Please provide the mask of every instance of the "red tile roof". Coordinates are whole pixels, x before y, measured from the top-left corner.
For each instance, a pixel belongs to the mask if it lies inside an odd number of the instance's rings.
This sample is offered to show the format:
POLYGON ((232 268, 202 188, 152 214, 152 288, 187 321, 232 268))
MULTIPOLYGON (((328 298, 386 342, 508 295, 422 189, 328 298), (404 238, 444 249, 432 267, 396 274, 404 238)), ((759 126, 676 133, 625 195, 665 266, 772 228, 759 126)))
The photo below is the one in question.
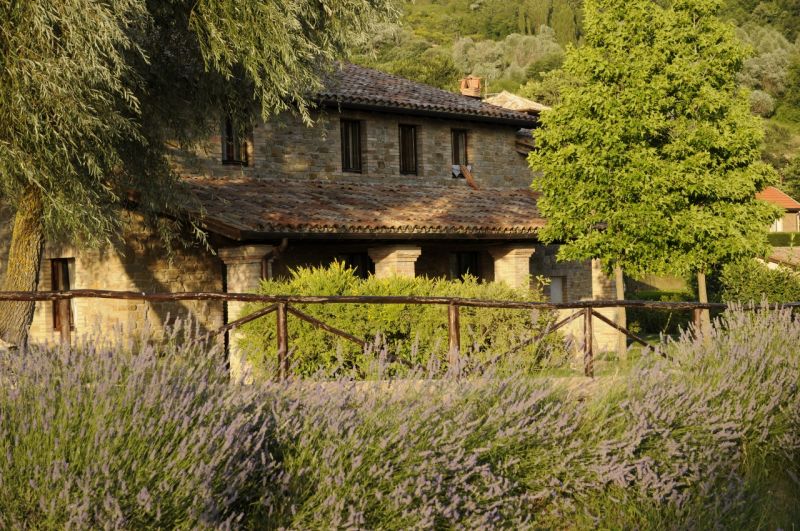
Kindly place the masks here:
POLYGON ((318 94, 319 101, 324 104, 337 106, 402 111, 408 114, 420 114, 503 123, 520 127, 533 127, 538 122, 537 117, 482 102, 478 99, 453 93, 387 73, 352 64, 341 64, 329 75, 324 83, 325 88, 318 94))
POLYGON ((253 239, 274 236, 332 236, 367 237, 399 235, 413 235, 418 238, 466 237, 471 238, 530 238, 544 223, 536 207, 536 195, 528 189, 472 189, 460 181, 447 184, 399 184, 368 182, 364 182, 293 179, 186 179, 205 210, 205 220, 209 230, 237 240, 253 239))
POLYGON ((772 203, 786 210, 800 210, 800 203, 788 195, 777 188, 772 186, 769 186, 763 191, 756 194, 756 198, 762 200, 772 203))

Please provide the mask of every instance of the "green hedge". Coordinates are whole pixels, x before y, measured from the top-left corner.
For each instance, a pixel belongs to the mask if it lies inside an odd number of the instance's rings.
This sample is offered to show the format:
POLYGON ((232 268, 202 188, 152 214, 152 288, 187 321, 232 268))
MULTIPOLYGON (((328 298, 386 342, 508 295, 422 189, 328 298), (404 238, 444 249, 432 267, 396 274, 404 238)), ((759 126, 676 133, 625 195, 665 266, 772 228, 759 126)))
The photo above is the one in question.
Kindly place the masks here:
MULTIPOLYGON (((355 373, 360 376, 378 370, 385 375, 397 375, 412 368, 432 371, 445 370, 448 346, 447 309, 441 305, 365 304, 313 304, 292 306, 326 323, 370 342, 374 346, 366 355, 354 344, 317 328, 290 315, 288 327, 293 372, 298 375, 311 375, 321 371, 339 375, 355 373)), ((293 271, 288 281, 263 281, 258 292, 264 294, 329 295, 367 295, 448 296, 469 298, 511 300, 542 300, 542 292, 516 290, 499 283, 483 283, 471 277, 462 281, 424 278, 359 278, 343 264, 335 263, 327 268, 300 268, 293 271)), ((499 355, 507 353, 538 333, 554 318, 552 312, 543 312, 461 307, 460 317, 464 363, 475 365, 489 362, 499 355)), ((258 375, 267 376, 274 372, 276 359, 275 318, 258 319, 244 328, 241 344, 258 375)), ((556 339, 550 339, 547 344, 533 344, 515 351, 513 362, 534 370, 557 354, 560 360, 563 355, 556 339)), ((249 313, 263 306, 251 305, 244 312, 249 313)))
POLYGON ((800 232, 774 232, 768 234, 768 241, 772 246, 785 247, 789 247, 797 245, 800 245, 800 232))
POLYGON ((722 270, 720 280, 722 287, 722 299, 726 302, 760 302, 765 299, 770 302, 787 302, 800 300, 800 274, 785 268, 770 269, 763 263, 756 260, 743 260, 727 264, 722 270))
MULTIPOLYGON (((683 310, 659 310, 632 308, 628 310, 627 319, 632 331, 648 334, 677 334, 681 328, 686 328, 692 318, 692 312, 683 310)), ((667 291, 653 290, 651 291, 642 291, 632 294, 631 299, 653 301, 670 302, 691 301, 696 300, 692 294, 684 291, 667 291)))

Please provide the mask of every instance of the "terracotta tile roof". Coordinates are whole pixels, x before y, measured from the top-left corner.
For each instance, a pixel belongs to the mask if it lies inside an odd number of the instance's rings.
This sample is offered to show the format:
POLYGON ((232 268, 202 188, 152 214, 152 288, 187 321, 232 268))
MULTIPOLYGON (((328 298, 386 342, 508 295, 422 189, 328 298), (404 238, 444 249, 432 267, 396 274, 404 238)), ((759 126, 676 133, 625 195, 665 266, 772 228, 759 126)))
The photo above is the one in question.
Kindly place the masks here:
POLYGON ((451 185, 378 183, 370 182, 291 179, 199 179, 185 179, 205 209, 205 220, 209 230, 239 240, 282 235, 290 236, 341 235, 352 237, 367 236, 413 235, 418 238, 464 237, 471 238, 530 238, 544 223, 537 210, 535 194, 528 189, 472 189, 459 180, 451 185))
POLYGON ((772 186, 769 186, 763 191, 756 194, 757 199, 767 201, 787 210, 800 210, 800 203, 788 195, 777 188, 772 186))
POLYGON ((537 122, 537 117, 485 103, 477 99, 450 92, 373 69, 346 63, 337 66, 324 83, 325 88, 316 96, 322 104, 390 110, 401 110, 409 114, 434 115, 509 124, 521 127, 533 127, 537 122))

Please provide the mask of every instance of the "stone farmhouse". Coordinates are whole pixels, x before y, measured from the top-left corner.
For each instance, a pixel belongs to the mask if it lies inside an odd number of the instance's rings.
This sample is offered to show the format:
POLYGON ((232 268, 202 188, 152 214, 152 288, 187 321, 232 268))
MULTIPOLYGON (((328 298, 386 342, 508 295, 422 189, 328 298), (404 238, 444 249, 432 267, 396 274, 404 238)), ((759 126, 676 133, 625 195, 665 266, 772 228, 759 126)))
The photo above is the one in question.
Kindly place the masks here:
MULTIPOLYGON (((603 275, 597 263, 556 263, 556 246, 539 243, 536 230, 543 226, 530 185, 533 175, 525 161, 538 120, 536 112, 520 112, 485 103, 478 98, 448 92, 371 69, 345 63, 330 76, 318 98, 312 128, 290 113, 256 125, 246 137, 238 138, 232 123, 225 119, 219 134, 194 153, 175 153, 174 164, 203 206, 212 252, 204 248, 178 249, 171 262, 164 258, 159 241, 132 215, 123 248, 91 250, 48 244, 40 276, 40 290, 103 289, 153 292, 182 291, 253 292, 262 278, 284 277, 293 266, 345 261, 361 274, 459 277, 468 273, 486 280, 526 287, 534 274, 550 278, 546 294, 555 302, 614 297, 612 281, 603 275)), ((170 304, 123 301, 76 300, 72 303, 70 325, 78 335, 99 326, 135 331, 146 323, 157 330, 171 318, 191 312, 205 329, 213 330, 234 319, 241 310, 237 303, 191 302, 170 304)), ((30 336, 35 341, 57 340, 61 323, 52 303, 38 303, 30 336)), ((597 348, 614 348, 614 330, 595 319, 597 348)), ((8 235, 0 233, 0 275, 3 267, 8 235)))

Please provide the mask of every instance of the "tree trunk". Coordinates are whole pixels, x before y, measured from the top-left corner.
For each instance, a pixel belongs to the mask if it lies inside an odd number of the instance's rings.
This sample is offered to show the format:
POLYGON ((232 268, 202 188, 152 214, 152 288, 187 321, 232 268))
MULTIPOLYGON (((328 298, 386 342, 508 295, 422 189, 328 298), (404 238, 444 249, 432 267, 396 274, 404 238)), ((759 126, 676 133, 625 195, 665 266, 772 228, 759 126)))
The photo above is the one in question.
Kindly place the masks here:
MULTIPOLYGON (((707 309, 701 309, 699 317, 699 328, 698 330, 702 337, 706 338, 710 337, 711 328, 710 315, 710 311, 707 309)), ((706 277, 704 272, 698 271, 697 275, 698 287, 698 299, 700 303, 708 303, 708 300, 706 284, 706 277)))
MULTIPOLYGON (((44 241, 43 211, 42 200, 39 191, 31 188, 25 193, 16 210, 5 278, 2 284, 2 291, 37 291, 44 241)), ((26 344, 30 325, 33 317, 34 302, 2 302, 0 306, 0 337, 7 342, 21 347, 26 344)))
MULTIPOLYGON (((624 277, 622 269, 620 266, 615 266, 615 282, 616 300, 620 301, 625 299, 624 286, 624 277)), ((626 358, 627 354, 627 336, 622 332, 618 332, 617 354, 619 359, 622 360, 626 358)), ((622 307, 617 307, 616 324, 622 328, 627 328, 626 312, 626 308, 622 307)))

